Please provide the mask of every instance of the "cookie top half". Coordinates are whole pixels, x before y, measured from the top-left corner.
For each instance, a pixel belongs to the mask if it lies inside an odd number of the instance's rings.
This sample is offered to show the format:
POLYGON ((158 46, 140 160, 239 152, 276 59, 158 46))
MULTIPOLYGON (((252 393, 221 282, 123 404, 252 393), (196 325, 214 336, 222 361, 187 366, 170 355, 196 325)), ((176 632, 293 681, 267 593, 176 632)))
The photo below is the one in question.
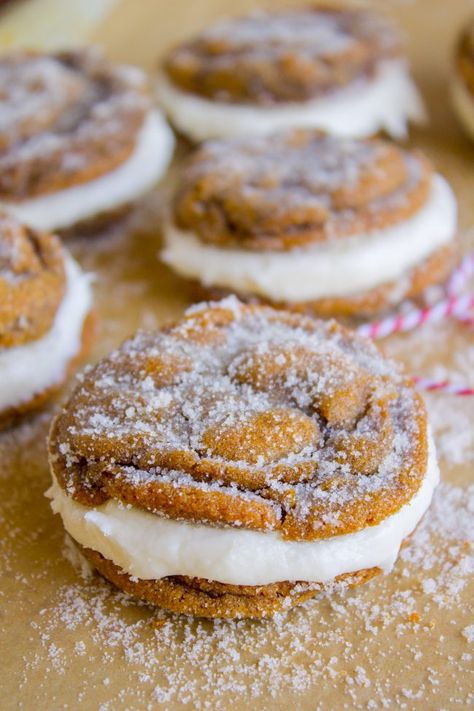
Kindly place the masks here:
POLYGON ((318 6, 270 13, 261 12, 238 18, 219 22, 196 37, 172 50, 165 61, 164 70, 170 80, 182 90, 206 98, 222 102, 267 105, 307 100, 324 94, 339 87, 343 87, 357 79, 370 77, 379 61, 401 55, 402 45, 399 33, 385 18, 368 10, 318 6))
POLYGON ((0 349, 18 346, 39 338, 50 329, 65 291, 64 253, 59 239, 53 235, 31 229, 19 223, 15 218, 0 211, 0 349))
POLYGON ((94 179, 121 164, 132 152, 150 102, 143 74, 139 70, 111 64, 98 51, 87 49, 45 54, 27 51, 16 51, 0 57, 0 94, 2 108, 0 114, 0 199, 11 201, 49 193, 94 179))
POLYGON ((179 228, 194 232, 204 243, 261 251, 280 251, 392 226, 412 216, 426 201, 430 191, 434 168, 420 152, 407 150, 380 139, 346 139, 327 135, 315 130, 286 131, 272 136, 209 141, 195 152, 183 169, 181 181, 175 195, 172 207, 172 219, 179 228))
POLYGON ((53 425, 49 443, 52 470, 59 483, 74 500, 91 507, 112 498, 161 515, 214 525, 278 531, 285 539, 310 540, 356 531, 379 522, 409 501, 421 485, 427 466, 426 412, 422 401, 410 382, 369 342, 333 322, 324 322, 260 306, 245 306, 233 297, 224 301, 192 307, 181 321, 154 333, 139 333, 85 374, 72 397, 53 425))

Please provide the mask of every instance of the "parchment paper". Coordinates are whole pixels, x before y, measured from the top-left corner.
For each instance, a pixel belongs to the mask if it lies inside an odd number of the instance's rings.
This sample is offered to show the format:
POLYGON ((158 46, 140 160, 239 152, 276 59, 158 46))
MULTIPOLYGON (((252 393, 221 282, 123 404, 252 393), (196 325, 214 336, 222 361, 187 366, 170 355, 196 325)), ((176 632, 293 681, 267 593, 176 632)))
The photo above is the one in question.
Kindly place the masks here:
MULTIPOLYGON (((140 709, 144 708, 269 709, 461 709, 473 704, 473 554, 468 542, 474 513, 474 493, 466 488, 472 478, 474 409, 471 401, 434 394, 428 398, 442 463, 443 484, 432 511, 406 548, 393 573, 352 592, 321 599, 274 621, 230 623, 199 622, 167 615, 133 603, 97 577, 82 577, 68 547, 58 518, 53 515, 43 494, 49 483, 44 441, 53 409, 0 436, 0 706, 5 709, 140 709)), ((140 326, 150 328, 179 315, 192 298, 186 286, 158 264, 159 229, 148 227, 166 191, 166 185, 134 218, 133 229, 118 228, 95 241, 77 240, 70 247, 86 269, 95 272, 98 328, 91 360, 97 359, 140 326)), ((430 109, 430 126, 412 132, 411 143, 424 149, 454 186, 460 202, 460 227, 466 249, 474 221, 474 148, 463 135, 449 105, 450 52, 457 31, 474 7, 470 0, 395 0, 376 4, 394 16, 406 30, 414 72, 430 109)), ((134 62, 152 71, 165 48, 222 14, 240 12, 258 4, 244 0, 123 0, 94 37, 115 59, 134 62)), ((387 351, 405 361, 409 371, 473 382, 474 357, 472 331, 460 324, 449 323, 383 344, 387 351)), ((277 6, 285 3, 263 2, 259 6, 277 6)), ((179 146, 178 159, 188 148, 179 146)))

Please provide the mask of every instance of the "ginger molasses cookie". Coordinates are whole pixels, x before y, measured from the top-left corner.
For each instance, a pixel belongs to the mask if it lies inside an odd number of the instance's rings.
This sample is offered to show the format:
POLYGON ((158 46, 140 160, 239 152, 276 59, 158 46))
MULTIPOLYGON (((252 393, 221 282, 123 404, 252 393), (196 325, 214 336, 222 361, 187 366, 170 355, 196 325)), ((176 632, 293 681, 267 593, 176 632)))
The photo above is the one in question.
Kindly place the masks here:
POLYGON ((86 373, 68 403, 52 425, 49 447, 53 483, 49 493, 54 511, 61 515, 65 528, 100 573, 131 594, 172 611, 212 617, 262 617, 289 608, 338 580, 354 585, 392 567, 403 539, 411 533, 428 507, 438 479, 436 456, 428 430, 424 403, 410 381, 369 342, 337 324, 262 306, 244 305, 233 296, 220 302, 202 304, 189 309, 182 320, 154 333, 140 333, 86 373))
POLYGON ((83 274, 77 264, 61 245, 58 237, 22 225, 11 215, 0 212, 0 428, 8 424, 18 416, 39 407, 62 385, 74 363, 86 350, 91 334, 91 314, 92 299, 89 277, 83 274))
POLYGON ((349 139, 325 135, 315 131, 302 130, 261 137, 209 141, 201 146, 185 165, 166 220, 163 260, 178 273, 208 288, 232 291, 246 299, 256 298, 290 308, 328 315, 366 315, 386 309, 406 298, 419 295, 426 287, 444 280, 452 267, 456 226, 456 201, 449 186, 420 152, 403 150, 381 139, 349 139))
POLYGON ((267 13, 261 12, 220 22, 189 41, 176 47, 166 57, 158 80, 158 90, 162 105, 177 128, 196 142, 209 138, 264 134, 292 127, 318 128, 334 134, 348 136, 368 136, 384 129, 397 138, 405 135, 408 121, 421 121, 424 117, 423 103, 409 75, 400 35, 390 22, 371 10, 342 6, 337 8, 320 6, 267 13))
POLYGON ((474 140, 474 19, 472 19, 463 30, 458 41, 455 54, 454 75, 452 82, 452 97, 455 110, 465 130, 470 137, 474 140))
POLYGON ((144 76, 139 69, 111 64, 96 50, 88 49, 47 54, 18 51, 0 57, 0 91, 2 107, 0 121, 0 205, 26 224, 39 229, 64 229, 112 213, 130 204, 153 186, 165 170, 170 159, 173 145, 172 133, 157 110, 153 108, 144 76))

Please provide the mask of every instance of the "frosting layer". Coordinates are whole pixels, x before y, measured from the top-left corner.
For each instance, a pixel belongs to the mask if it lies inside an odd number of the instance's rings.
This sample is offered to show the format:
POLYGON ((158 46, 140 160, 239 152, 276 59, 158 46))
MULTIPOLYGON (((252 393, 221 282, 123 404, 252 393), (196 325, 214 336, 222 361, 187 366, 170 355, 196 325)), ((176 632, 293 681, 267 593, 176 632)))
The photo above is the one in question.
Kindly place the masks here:
POLYGON ((457 207, 455 197, 448 183, 440 175, 435 175, 428 201, 414 216, 396 226, 311 247, 282 253, 262 253, 231 249, 223 249, 204 244, 193 233, 181 230, 169 223, 165 229, 165 247, 161 258, 181 275, 198 280, 205 285, 231 289, 241 293, 251 293, 274 301, 301 302, 327 297, 348 295, 367 290, 400 278, 438 248, 454 238, 457 220, 457 207))
POLYGON ((272 133, 287 128, 318 128, 337 135, 356 137, 366 137, 385 129, 392 137, 399 138, 406 136, 408 121, 423 122, 425 118, 423 103, 402 59, 382 61, 375 76, 370 80, 354 81, 349 85, 326 96, 309 101, 266 108, 249 105, 231 105, 204 99, 178 89, 162 73, 158 82, 158 95, 164 109, 176 127, 197 142, 215 137, 222 138, 272 133))
POLYGON ((219 528, 206 525, 168 519, 113 500, 96 507, 85 507, 68 496, 55 480, 47 493, 54 512, 60 514, 66 531, 81 545, 98 551, 130 575, 143 579, 156 579, 173 575, 183 575, 203 578, 236 585, 263 585, 281 581, 327 582, 338 575, 373 567, 389 571, 396 560, 401 543, 414 529, 428 508, 435 488, 440 478, 433 439, 430 434, 427 471, 421 486, 409 503, 377 525, 352 533, 312 542, 285 541, 276 532, 263 532, 232 528, 219 528))
POLYGON ((71 256, 65 256, 65 268, 67 281, 65 294, 50 330, 39 339, 17 347, 0 350, 0 411, 20 404, 29 400, 37 394, 61 381, 71 359, 80 352, 83 326, 84 321, 92 306, 92 293, 89 276, 83 273, 71 256))
POLYGON ((40 197, 18 202, 5 202, 0 205, 24 223, 37 229, 51 230, 69 227, 79 222, 119 207, 133 201, 150 189, 162 175, 166 169, 171 158, 174 145, 173 134, 159 111, 149 111, 139 135, 136 147, 131 156, 120 166, 106 175, 80 185, 62 190, 40 197))

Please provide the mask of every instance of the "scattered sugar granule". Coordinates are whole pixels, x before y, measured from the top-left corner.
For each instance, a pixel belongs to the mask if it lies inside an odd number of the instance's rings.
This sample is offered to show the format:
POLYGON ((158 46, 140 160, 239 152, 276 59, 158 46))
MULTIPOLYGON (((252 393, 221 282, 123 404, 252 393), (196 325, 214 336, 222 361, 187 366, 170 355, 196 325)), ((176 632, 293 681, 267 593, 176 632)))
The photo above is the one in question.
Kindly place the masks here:
MULTIPOLYGON (((68 638, 85 641, 93 668, 100 672, 96 682, 110 694, 109 707, 186 707, 227 711, 231 700, 240 709, 273 709, 283 695, 293 700, 297 709, 299 698, 318 692, 314 709, 326 710, 335 694, 344 709, 410 708, 421 700, 437 709, 436 697, 443 692, 442 675, 447 672, 465 680, 472 663, 461 646, 457 656, 443 650, 450 639, 474 639, 474 625, 470 624, 469 606, 474 569, 474 531, 471 520, 474 509, 474 485, 466 488, 443 484, 438 488, 431 510, 404 547, 393 572, 355 590, 334 589, 292 611, 261 622, 217 620, 213 622, 168 614, 132 600, 96 576, 61 585, 43 613, 32 620, 32 650, 40 648, 41 654, 33 652, 25 659, 25 679, 41 665, 44 654, 51 664, 44 683, 46 695, 49 677, 71 668, 82 669, 86 658, 81 643, 65 653, 68 638), (418 666, 422 671, 426 644, 431 648, 430 667, 425 678, 416 677, 418 666), (448 621, 455 618, 461 621, 454 626, 448 621), (413 659, 419 662, 414 672, 413 659)), ((452 706, 465 707, 468 692, 452 688, 452 706)), ((96 687, 90 686, 88 699, 92 704, 96 687)))
POLYGON ((462 634, 469 643, 474 643, 474 624, 467 626, 462 630, 462 634))

